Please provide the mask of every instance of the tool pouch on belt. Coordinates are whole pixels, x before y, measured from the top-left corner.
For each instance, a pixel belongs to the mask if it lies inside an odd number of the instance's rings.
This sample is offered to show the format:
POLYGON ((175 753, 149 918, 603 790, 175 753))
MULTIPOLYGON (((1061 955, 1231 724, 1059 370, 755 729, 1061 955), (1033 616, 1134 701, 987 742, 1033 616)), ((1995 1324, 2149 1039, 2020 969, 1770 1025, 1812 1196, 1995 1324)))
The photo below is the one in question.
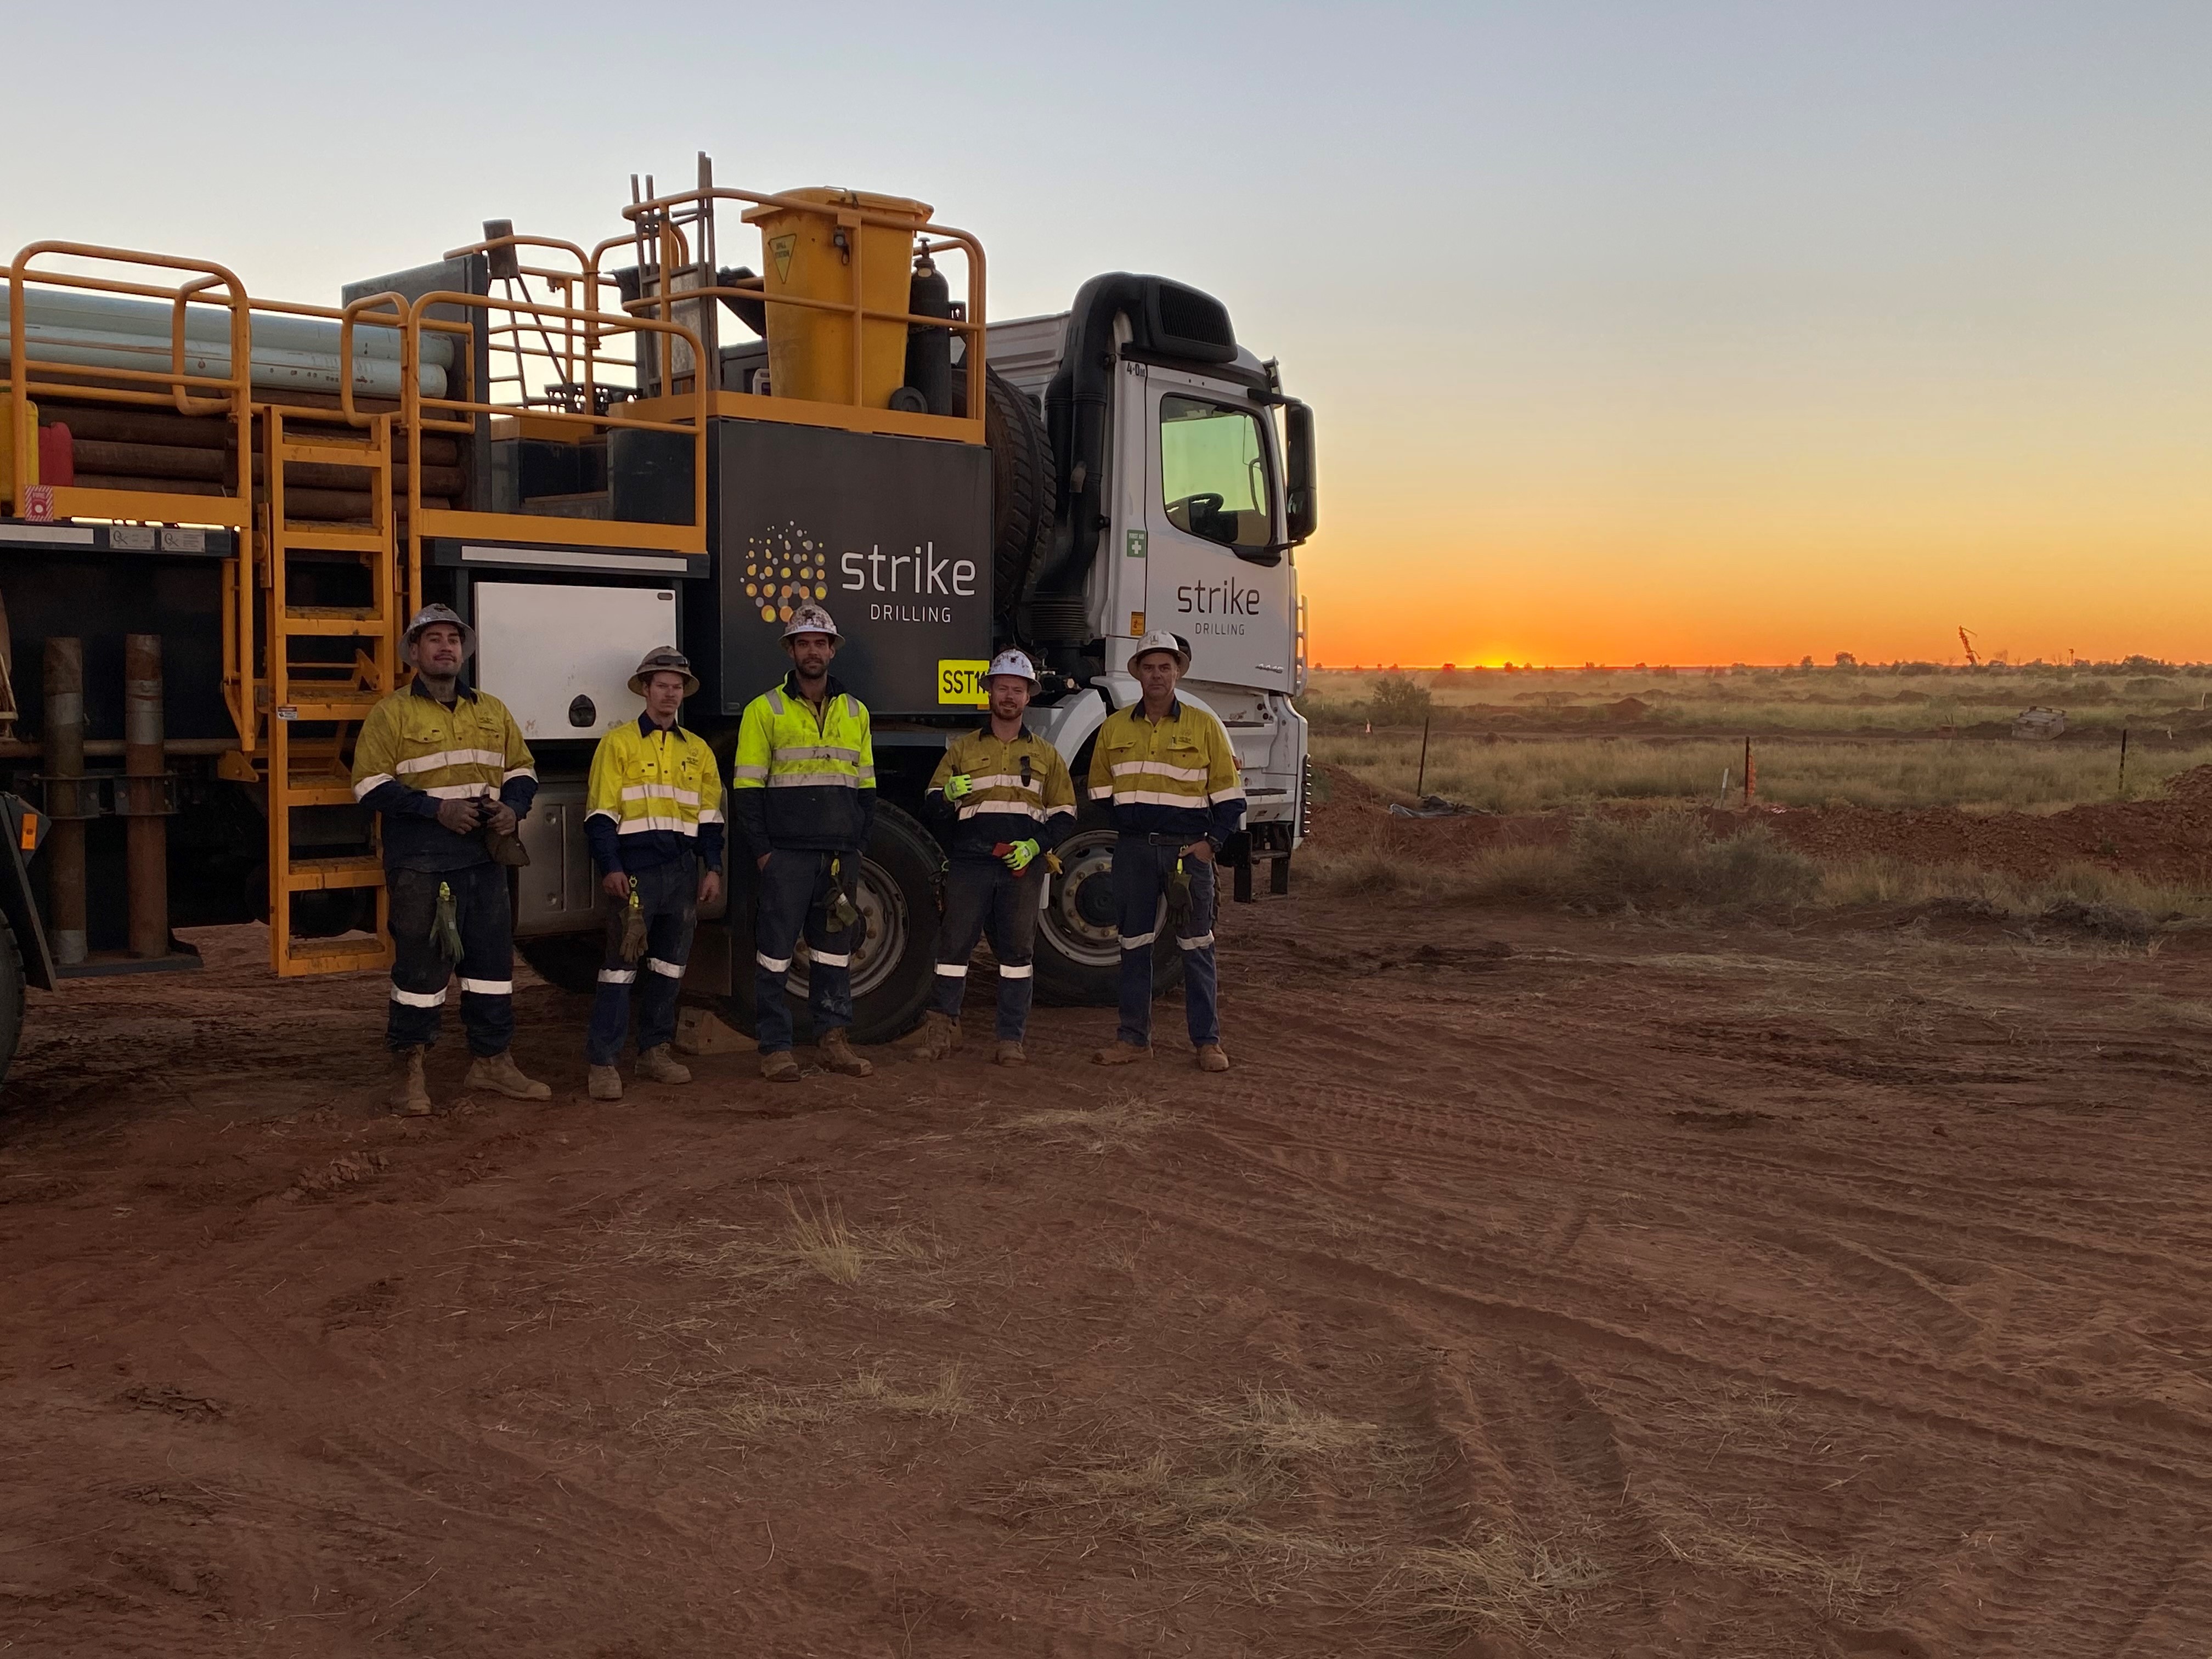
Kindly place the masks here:
POLYGON ((619 954, 624 963, 634 963, 641 959, 647 949, 648 931, 638 896, 635 878, 631 877, 619 954))
POLYGON ((441 881, 439 885, 431 931, 431 942, 437 953, 449 963, 459 963, 464 951, 464 945, 458 925, 457 904, 450 884, 441 881))
POLYGON ((1178 857, 1167 883, 1167 915, 1170 923, 1179 929, 1190 920, 1193 911, 1191 878, 1182 858, 1178 857))
MULTIPOLYGON (((515 832, 499 832, 488 822, 479 832, 492 862, 505 867, 527 867, 531 862, 528 852, 515 832)), ((488 810, 501 804, 487 791, 484 804, 488 810)))

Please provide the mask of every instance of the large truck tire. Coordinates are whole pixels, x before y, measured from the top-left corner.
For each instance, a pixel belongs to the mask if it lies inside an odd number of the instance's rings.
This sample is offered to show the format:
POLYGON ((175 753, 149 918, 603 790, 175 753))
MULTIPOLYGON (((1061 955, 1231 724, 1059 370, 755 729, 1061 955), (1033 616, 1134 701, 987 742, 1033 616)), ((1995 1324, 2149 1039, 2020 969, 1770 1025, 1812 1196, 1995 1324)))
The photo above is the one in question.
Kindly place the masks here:
MULTIPOLYGON (((997 620, 1009 632, 1030 575, 1042 556, 1052 532, 1056 472, 1050 443, 1042 421, 1025 395, 995 371, 986 368, 985 440, 993 462, 993 568, 997 620)), ((957 402, 964 414, 964 394, 957 402)))
POLYGON ((579 995, 596 994, 597 975, 603 961, 605 936, 603 927, 595 926, 588 931, 532 936, 514 940, 516 952, 542 980, 564 992, 579 995))
MULTIPOLYGON (((1039 921, 1034 957, 1036 994, 1041 1000, 1052 1005, 1112 1006, 1118 1003, 1121 950, 1109 871, 1115 836, 1109 809, 1102 802, 1085 802, 1074 831, 1055 849, 1063 870, 1050 878, 1046 905, 1039 921)), ((1167 923, 1164 897, 1156 923, 1158 935, 1153 949, 1153 985, 1155 996, 1179 986, 1183 970, 1181 951, 1167 923)))
MULTIPOLYGON (((934 975, 934 943, 939 917, 938 877, 945 858, 937 843, 908 813, 879 800, 858 883, 856 900, 867 927, 852 964, 854 1011, 850 1039, 860 1044, 888 1043, 917 1024, 927 1001, 934 975)), ((732 954, 730 1012, 732 1024, 748 1035, 756 1035, 754 939, 757 891, 750 863, 741 853, 730 862, 732 880, 728 907, 732 954)), ((786 987, 798 1042, 813 1041, 803 955, 796 961, 786 987)))
POLYGON ((12 927, 0 920, 0 1081, 3 1081, 18 1047, 23 1025, 26 1003, 26 976, 21 953, 12 927))

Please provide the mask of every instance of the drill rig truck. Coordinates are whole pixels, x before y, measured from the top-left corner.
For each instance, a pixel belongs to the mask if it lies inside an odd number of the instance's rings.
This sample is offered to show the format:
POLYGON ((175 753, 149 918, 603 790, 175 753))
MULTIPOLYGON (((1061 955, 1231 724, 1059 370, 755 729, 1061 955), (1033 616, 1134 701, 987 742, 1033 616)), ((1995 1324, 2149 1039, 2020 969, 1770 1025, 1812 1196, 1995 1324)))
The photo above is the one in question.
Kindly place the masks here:
MULTIPOLYGON (((7 266, 0 376, 0 1066, 15 1053, 27 984, 198 966, 173 929, 266 919, 272 970, 284 976, 382 968, 391 958, 375 826, 347 781, 352 741, 371 706, 405 681, 398 636, 422 604, 450 604, 478 633, 472 678, 512 708, 536 755, 542 787, 520 832, 531 861, 513 873, 518 951, 549 981, 588 990, 600 957, 600 902, 583 832, 584 781, 596 738, 641 709, 625 681, 643 650, 677 642, 702 682, 683 717, 727 760, 744 703, 785 673, 781 629, 802 599, 826 605, 844 634, 835 672, 872 712, 880 804, 857 892, 867 933, 852 963, 858 1041, 888 1041, 918 1021, 928 989, 943 848, 918 815, 927 778, 949 736, 981 718, 983 667, 1000 646, 1028 648, 1044 683, 1028 718, 1082 775, 1101 721, 1138 696, 1125 659, 1148 628, 1182 635, 1194 655, 1182 695, 1220 717, 1239 754, 1248 829, 1224 853, 1237 897, 1285 890, 1307 803, 1304 634, 1291 553, 1316 527, 1313 419, 1211 295, 1167 277, 1115 273, 1085 283, 1066 313, 997 323, 987 317, 983 246, 915 200, 838 188, 759 192, 716 185, 703 155, 693 189, 640 187, 596 244, 520 233, 501 220, 442 258, 345 286, 335 307, 259 298, 226 266, 198 258, 58 241, 31 242, 7 266), (752 264, 721 263, 723 232, 742 236, 752 264)), ((1088 806, 1044 892, 1036 976, 1048 1000, 1111 1003, 1118 958, 1106 816, 1088 806)), ((751 1023, 750 866, 738 857, 720 914, 704 915, 685 986, 751 1023)), ((790 992, 804 1021, 804 951, 790 992)))

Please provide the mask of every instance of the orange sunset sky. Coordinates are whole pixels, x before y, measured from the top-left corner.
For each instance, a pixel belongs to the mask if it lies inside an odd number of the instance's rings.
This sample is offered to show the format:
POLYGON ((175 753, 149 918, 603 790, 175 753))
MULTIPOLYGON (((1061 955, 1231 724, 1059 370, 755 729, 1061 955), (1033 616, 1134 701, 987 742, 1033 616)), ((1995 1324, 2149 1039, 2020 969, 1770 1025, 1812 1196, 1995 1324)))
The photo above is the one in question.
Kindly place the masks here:
POLYGON ((263 295, 330 303, 342 282, 431 258, 495 216, 588 243, 614 230, 632 171, 683 177, 703 148, 726 179, 772 188, 831 182, 919 197, 986 240, 995 318, 1058 311, 1099 270, 1158 270, 1212 290, 1319 418, 1324 529, 1298 557, 1320 662, 1786 661, 1954 656, 1961 623, 1992 653, 2212 658, 2212 220, 2203 160, 2212 150, 2212 7, 2140 0, 1803 0, 1337 5, 1129 3, 1107 27, 1079 9, 988 4, 739 10, 684 0, 653 10, 651 51, 575 0, 451 9, 398 0, 366 31, 335 12, 214 1, 188 12, 127 0, 112 8, 34 7, 11 26, 16 62, 100 64, 100 118, 86 120, 81 75, 24 76, 0 112, 13 155, 0 238, 70 237, 218 257, 263 295), (556 95, 608 53, 649 72, 650 90, 556 95), (176 87, 255 88, 194 105, 190 144, 173 142, 176 87), (312 86, 319 106, 376 122, 318 124, 266 91, 312 86))

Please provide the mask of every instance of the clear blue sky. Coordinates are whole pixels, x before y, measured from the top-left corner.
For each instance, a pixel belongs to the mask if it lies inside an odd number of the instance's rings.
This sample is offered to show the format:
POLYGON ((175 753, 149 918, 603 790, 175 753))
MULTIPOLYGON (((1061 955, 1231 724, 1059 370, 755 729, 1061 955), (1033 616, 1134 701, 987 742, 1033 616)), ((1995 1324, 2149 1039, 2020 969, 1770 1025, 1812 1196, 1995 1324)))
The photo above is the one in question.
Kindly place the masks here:
POLYGON ((331 301, 341 282, 429 258, 495 216, 585 241, 614 233, 632 170, 683 179, 704 148, 724 180, 775 188, 830 182, 925 198, 990 247, 996 316, 1060 308, 1098 270, 1158 270, 1211 289, 1322 415, 1327 529, 1303 561, 1322 659, 1774 659, 1808 653, 1940 656, 1958 622, 2022 657, 2066 649, 2211 655, 2212 233, 2212 6, 2159 3, 1493 4, 739 7, 236 6, 22 6, 13 9, 0 245, 54 235, 207 254, 276 297, 331 301))

